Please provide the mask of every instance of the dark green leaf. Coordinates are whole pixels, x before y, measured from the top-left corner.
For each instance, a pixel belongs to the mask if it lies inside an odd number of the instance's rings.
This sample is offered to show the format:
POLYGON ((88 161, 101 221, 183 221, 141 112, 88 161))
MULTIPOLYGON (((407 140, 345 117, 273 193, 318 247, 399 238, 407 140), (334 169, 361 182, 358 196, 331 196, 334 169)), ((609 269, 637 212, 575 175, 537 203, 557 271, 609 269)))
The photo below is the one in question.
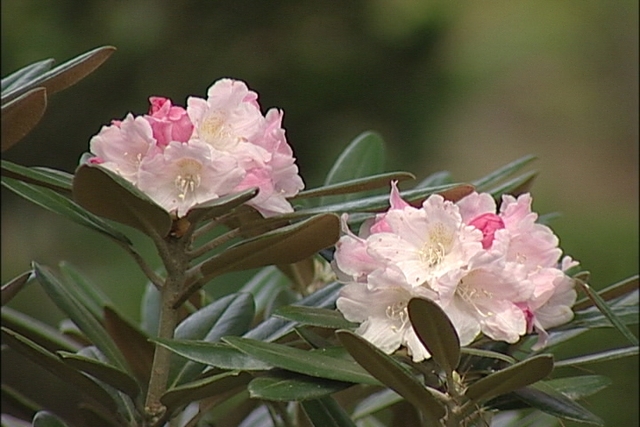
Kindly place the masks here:
POLYGON ((67 173, 62 171, 41 167, 25 167, 2 159, 1 163, 2 171, 2 175, 29 183, 49 188, 58 191, 70 192, 72 188, 72 183, 73 175, 67 173))
POLYGON ((125 372, 113 366, 104 363, 97 360, 80 355, 63 351, 60 351, 56 353, 66 364, 78 370, 86 373, 102 381, 123 392, 132 398, 134 398, 140 393, 140 389, 136 381, 125 372))
MULTIPOLYGON (((14 388, 3 382, 1 386, 2 412, 3 414, 14 414, 17 416, 28 418, 32 418, 38 410, 42 409, 42 406, 26 396, 30 392, 26 391, 19 392, 14 388)), ((2 416, 3 427, 5 419, 2 416)), ((26 427, 31 427, 31 424, 26 424, 26 427)), ((9 427, 13 426, 13 423, 6 426, 9 427)))
POLYGON ((9 307, 2 307, 2 325, 27 338, 51 352, 62 350, 73 352, 80 350, 81 346, 77 343, 50 326, 9 307))
POLYGON ((226 213, 248 201, 255 197, 258 193, 258 188, 251 188, 238 193, 234 193, 196 205, 187 213, 187 219, 192 222, 196 222, 204 218, 213 218, 226 213))
POLYGON ((45 411, 41 411, 36 413, 32 421, 32 427, 68 427, 67 424, 53 414, 49 412, 45 411))
POLYGON ((440 307, 434 302, 430 300, 417 298, 414 298, 409 301, 407 307, 409 318, 415 332, 419 339, 429 352, 436 363, 449 375, 457 368, 460 360, 460 342, 455 328, 448 317, 440 307))
POLYGON ((20 87, 28 83, 46 72, 50 70, 55 61, 52 59, 46 59, 28 65, 1 79, 1 90, 3 95, 20 87))
POLYGON ((283 273, 274 266, 270 266, 262 269, 257 273, 247 282, 242 287, 238 292, 247 292, 252 294, 255 302, 255 309, 256 315, 260 315, 264 312, 266 307, 270 306, 274 295, 282 289, 289 286, 289 280, 285 277, 283 273))
POLYGON ((73 197, 78 204, 94 214, 135 228, 151 236, 155 235, 162 238, 168 235, 172 225, 172 219, 168 212, 154 202, 130 183, 115 173, 97 165, 84 164, 77 168, 73 182, 73 197))
POLYGON ((302 406, 307 416, 312 423, 314 427, 357 427, 350 419, 347 413, 339 406, 335 400, 327 396, 322 398, 311 400, 306 400, 302 402, 302 406))
POLYGON ((354 409, 351 417, 356 420, 366 417, 389 407, 404 400, 402 399, 404 398, 391 389, 386 388, 369 396, 359 401, 359 402, 354 409))
POLYGON ((408 172, 391 172, 354 179, 303 191, 291 198, 294 200, 324 196, 342 195, 362 192, 389 186, 391 181, 395 180, 400 181, 411 179, 415 179, 414 175, 408 172))
POLYGON ((538 171, 531 171, 516 177, 500 185, 490 189, 488 192, 495 198, 499 197, 504 194, 509 194, 515 196, 528 192, 538 174, 538 171))
POLYGON ((573 400, 583 398, 592 395, 605 388, 611 384, 611 380, 607 377, 600 375, 582 375, 584 376, 579 376, 560 378, 550 380, 543 382, 573 400))
MULTIPOLYGON (((634 275, 599 291, 598 294, 604 301, 608 301, 638 290, 639 284, 639 275, 634 275)), ((594 301, 587 297, 577 302, 572 308, 575 311, 583 310, 594 305, 594 301)), ((587 283, 586 278, 583 282, 587 283)))
POLYGON ((352 384, 347 382, 343 382, 308 376, 285 371, 279 371, 255 378, 249 383, 248 388, 251 397, 259 399, 277 401, 300 401, 319 398, 350 387, 352 384))
POLYGON ((428 176, 417 184, 414 188, 425 188, 444 185, 453 183, 452 177, 449 171, 439 171, 428 176))
POLYGON ((412 375, 407 369, 363 338, 348 330, 341 330, 336 333, 340 341, 355 360, 370 373, 379 380, 422 411, 426 417, 437 420, 445 416, 445 409, 434 397, 431 392, 412 375))
POLYGON ((609 350, 603 352, 595 353, 559 361, 555 363, 555 367, 576 366, 613 360, 631 356, 638 355, 639 346, 631 347, 609 350))
MULTIPOLYGON (((587 309, 577 312, 572 320, 568 323, 557 327, 552 330, 559 331, 580 328, 586 328, 591 329, 595 328, 610 327, 614 326, 610 320, 600 311, 595 307, 591 307, 587 309)), ((610 311, 622 324, 627 325, 637 324, 639 319, 638 307, 637 302, 633 304, 623 304, 610 306, 610 311)))
POLYGON ((10 148, 32 130, 42 117, 47 107, 47 96, 45 88, 38 88, 32 90, 17 98, 7 103, 2 103, 1 120, 1 151, 3 152, 10 148))
POLYGON ((347 321, 339 311, 323 308, 289 305, 277 309, 274 313, 274 316, 304 324, 327 328, 339 329, 342 328, 355 328, 357 324, 347 321))
POLYGON ((537 158, 535 156, 527 155, 508 164, 498 169, 483 177, 472 182, 472 184, 476 187, 478 192, 486 192, 490 187, 518 171, 537 158))
POLYGON ((639 342, 637 337, 633 334, 616 315, 598 293, 592 290, 590 286, 580 280, 575 280, 578 285, 587 295, 604 315, 610 320, 614 327, 634 345, 638 346, 639 342))
POLYGON ((103 315, 103 307, 112 304, 108 297, 94 284, 90 282, 87 278, 68 262, 62 261, 59 266, 63 281, 67 286, 67 290, 84 306, 93 314, 96 319, 102 319, 103 315))
POLYGON ((202 341, 155 339, 155 342, 184 357, 190 360, 216 367, 222 369, 244 371, 264 370, 271 369, 273 366, 258 359, 250 356, 226 344, 220 343, 210 343, 202 341))
POLYGON ((116 407, 114 402, 104 389, 87 377, 66 365, 56 356, 37 344, 22 336, 2 326, 3 340, 5 344, 65 382, 79 388, 83 391, 83 395, 92 400, 102 408, 110 412, 115 411, 116 407))
POLYGON ((464 394, 470 399, 477 402, 483 402, 534 383, 544 378, 550 374, 553 369, 553 357, 547 354, 543 354, 529 358, 487 376, 470 385, 464 394))
POLYGON ((20 292, 29 281, 30 278, 32 277, 33 271, 29 270, 19 275, 3 285, 1 289, 1 305, 3 306, 9 302, 12 298, 20 292))
POLYGON ((225 337, 224 340, 233 346, 251 356, 259 359, 273 366, 311 376, 349 382, 378 385, 378 381, 373 378, 357 364, 351 361, 311 351, 302 350, 279 344, 271 343, 236 337, 225 337))
POLYGON ((2 104, 33 88, 40 87, 44 87, 50 95, 68 87, 76 83, 92 72, 102 64, 116 49, 110 46, 103 46, 87 52, 68 61, 43 74, 25 84, 10 91, 3 91, 2 98, 2 104))
POLYGON ((516 360, 510 356, 500 353, 493 351, 483 349, 479 349, 468 347, 464 347, 460 349, 461 353, 479 357, 490 358, 494 359, 501 360, 510 364, 516 363, 516 360))
POLYGON ((198 400, 227 392, 237 387, 246 385, 253 378, 250 374, 243 372, 231 371, 211 376, 195 381, 175 387, 169 389, 161 398, 161 402, 171 410, 198 400))
POLYGON ((160 293, 152 283, 148 282, 145 288, 141 303, 141 327, 150 337, 156 337, 159 323, 161 299, 160 293))
POLYGON ((77 223, 92 229, 109 237, 131 246, 130 240, 123 234, 101 219, 87 211, 72 201, 52 190, 42 187, 29 184, 6 177, 2 177, 2 185, 24 198, 50 211, 60 214, 77 223))

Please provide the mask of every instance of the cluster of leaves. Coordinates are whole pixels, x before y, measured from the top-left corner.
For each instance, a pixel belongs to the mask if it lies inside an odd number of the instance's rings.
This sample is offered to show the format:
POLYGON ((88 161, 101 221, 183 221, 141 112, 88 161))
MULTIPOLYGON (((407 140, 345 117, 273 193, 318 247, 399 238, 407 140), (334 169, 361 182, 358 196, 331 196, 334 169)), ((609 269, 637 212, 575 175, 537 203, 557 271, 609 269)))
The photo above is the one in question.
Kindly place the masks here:
MULTIPOLYGON (((273 426, 487 425, 495 411, 534 408, 560 418, 601 425, 601 420, 575 401, 608 386, 608 378, 595 375, 567 376, 562 370, 639 353, 637 339, 626 326, 638 322, 638 276, 596 293, 587 285, 588 273, 578 273, 574 278, 587 297, 576 304, 574 320, 551 331, 550 344, 542 355, 531 350, 535 337, 528 337, 513 346, 482 339, 463 349, 446 314, 429 300, 413 299, 408 306, 409 320, 433 358, 416 364, 402 350, 388 356, 354 333, 355 326, 334 309, 341 285, 333 280, 327 264, 340 227, 338 214, 348 211, 353 226, 388 207, 387 187, 390 180, 406 181, 414 177, 406 172, 384 173, 384 144, 378 134, 367 132, 350 143, 329 172, 323 186, 300 193, 294 200, 295 212, 266 220, 243 204, 257 193, 252 189, 198 206, 178 221, 117 175, 97 166, 81 165, 73 175, 40 167, 28 168, 2 160, 2 185, 38 205, 107 236, 131 255, 149 279, 141 306, 140 325, 127 320, 113 303, 71 265, 62 262, 56 270, 39 264, 2 286, 2 350, 20 355, 19 369, 25 372, 38 366, 55 378, 56 393, 74 398, 55 404, 39 395, 40 384, 2 383, 3 426, 144 426, 159 425, 273 426), (554 347, 590 329, 613 326, 630 340, 629 347, 554 362, 554 347), (56 330, 4 305, 34 278, 69 320, 56 330), (258 274, 234 292, 214 301, 202 287, 221 274, 260 267, 258 274), (122 227, 113 224, 122 224, 141 231, 154 242, 165 269, 157 272, 138 252, 122 227), (150 411, 147 399, 157 374, 156 358, 161 351, 167 354, 166 384, 159 395, 162 411, 150 411), (165 312, 176 312, 169 335, 162 333, 165 312), (167 291, 177 276, 181 279, 169 297, 167 291)), ((2 80, 2 150, 16 142, 34 126, 46 105, 34 101, 87 75, 111 53, 111 48, 100 48, 52 69, 50 60, 31 65, 2 80)), ((455 201, 477 189, 498 196, 528 191, 537 172, 521 172, 534 159, 527 156, 469 184, 455 183, 447 172, 437 172, 401 194, 406 201, 418 204, 434 192, 455 201)))

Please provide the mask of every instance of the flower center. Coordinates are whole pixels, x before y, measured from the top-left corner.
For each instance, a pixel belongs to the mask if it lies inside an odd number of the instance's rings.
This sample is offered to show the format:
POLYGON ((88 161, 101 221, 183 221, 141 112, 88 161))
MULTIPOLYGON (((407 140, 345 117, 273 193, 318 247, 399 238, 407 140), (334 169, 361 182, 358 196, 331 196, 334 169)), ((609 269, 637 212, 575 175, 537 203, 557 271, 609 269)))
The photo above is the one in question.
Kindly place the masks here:
POLYGON ((386 307, 385 313, 387 317, 391 320, 395 322, 400 321, 400 326, 398 327, 395 325, 391 326, 391 328, 395 333, 400 329, 404 328, 408 321, 407 302, 405 301, 401 301, 390 305, 386 307))
POLYGON ((477 305, 476 300, 480 298, 492 298, 493 294, 485 289, 479 288, 471 285, 468 280, 461 279, 456 289, 455 294, 459 297, 466 303, 470 305, 480 316, 484 317, 488 317, 493 315, 492 311, 483 312, 477 305))
POLYGON ((453 241, 453 235, 447 230, 443 224, 437 223, 430 231, 425 243, 419 252, 420 259, 430 268, 435 267, 443 261, 453 241))
POLYGON ((187 158, 178 161, 178 167, 180 172, 175 178, 174 183, 179 192, 178 196, 182 201, 186 198, 188 194, 193 192, 200 186, 201 180, 200 172, 202 168, 202 164, 196 160, 187 158))
POLYGON ((221 151, 231 151, 239 144, 240 139, 233 134, 225 123, 224 117, 219 113, 208 116, 201 124, 198 129, 199 136, 207 143, 211 145, 215 148, 221 151))

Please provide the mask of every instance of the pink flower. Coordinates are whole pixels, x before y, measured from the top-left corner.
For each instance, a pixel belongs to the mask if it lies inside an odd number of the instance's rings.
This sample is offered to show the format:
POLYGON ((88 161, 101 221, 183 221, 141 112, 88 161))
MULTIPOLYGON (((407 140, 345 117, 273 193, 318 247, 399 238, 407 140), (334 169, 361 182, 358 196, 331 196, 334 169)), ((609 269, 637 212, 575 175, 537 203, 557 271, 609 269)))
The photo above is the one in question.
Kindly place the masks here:
POLYGON ((186 142, 189 140, 193 132, 194 127, 189 118, 185 109, 178 106, 173 106, 170 100, 162 97, 149 97, 150 105, 149 115, 144 116, 146 120, 150 123, 153 132, 153 136, 156 140, 158 145, 165 148, 171 141, 186 142))

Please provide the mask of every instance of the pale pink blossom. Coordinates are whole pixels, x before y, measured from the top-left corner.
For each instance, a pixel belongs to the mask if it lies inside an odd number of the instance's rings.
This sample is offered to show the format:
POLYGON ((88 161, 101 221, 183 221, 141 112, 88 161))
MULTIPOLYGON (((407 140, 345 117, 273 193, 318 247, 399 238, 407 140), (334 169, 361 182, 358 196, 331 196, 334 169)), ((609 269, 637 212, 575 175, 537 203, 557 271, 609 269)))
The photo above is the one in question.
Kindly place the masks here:
POLYGON ((153 136, 159 146, 166 147, 171 141, 186 142, 189 140, 193 132, 194 127, 189 118, 187 112, 184 108, 177 106, 173 106, 169 99, 161 97, 149 97, 150 105, 149 115, 144 116, 146 120, 150 123, 153 132, 153 136))

